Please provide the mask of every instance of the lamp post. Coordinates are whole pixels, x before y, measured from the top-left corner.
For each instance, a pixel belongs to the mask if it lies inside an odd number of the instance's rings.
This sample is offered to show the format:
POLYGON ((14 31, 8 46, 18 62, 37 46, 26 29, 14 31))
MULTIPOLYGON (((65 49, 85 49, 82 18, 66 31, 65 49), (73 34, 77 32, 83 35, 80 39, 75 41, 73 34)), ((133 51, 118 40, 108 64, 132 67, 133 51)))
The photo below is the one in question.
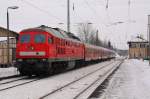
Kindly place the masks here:
POLYGON ((9 58, 9 9, 18 9, 20 7, 16 6, 11 6, 7 8, 7 31, 8 29, 7 36, 7 59, 8 67, 10 63, 9 58))
POLYGON ((150 64, 150 15, 148 15, 148 27, 149 39, 149 43, 148 54, 149 58, 148 56, 149 60, 149 66, 150 64))

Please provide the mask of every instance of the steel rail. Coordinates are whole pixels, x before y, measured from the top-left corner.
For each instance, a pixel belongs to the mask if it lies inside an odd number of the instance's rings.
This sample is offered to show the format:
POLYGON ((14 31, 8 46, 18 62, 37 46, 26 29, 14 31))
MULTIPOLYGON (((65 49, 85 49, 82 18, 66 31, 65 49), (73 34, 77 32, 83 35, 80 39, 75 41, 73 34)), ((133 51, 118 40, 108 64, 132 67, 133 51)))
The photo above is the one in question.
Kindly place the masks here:
MULTIPOLYGON (((6 84, 14 82, 28 78, 29 77, 20 77, 16 78, 16 79, 4 82, 1 83, 0 81, 0 86, 6 84)), ((3 81, 3 80, 2 79, 2 81, 3 81)))
POLYGON ((3 80, 13 78, 20 77, 20 75, 13 75, 5 77, 0 77, 0 81, 3 80))
MULTIPOLYGON (((12 86, 0 89, 0 92, 6 90, 20 86, 31 83, 32 82, 38 81, 39 80, 43 78, 37 78, 39 79, 35 79, 28 81, 26 81, 22 83, 13 85, 12 86)), ((19 79, 18 81, 20 81, 19 79)), ((10 84, 11 84, 11 83, 10 82, 10 84)))
MULTIPOLYGON (((104 77, 104 76, 108 76, 101 83, 100 85, 111 75, 111 73, 113 73, 113 71, 117 70, 119 66, 121 66, 121 65, 123 62, 120 62, 119 64, 118 63, 116 64, 117 66, 115 68, 113 67, 109 69, 107 72, 106 72, 102 75, 104 77), (108 73, 109 75, 107 75, 108 73), (114 70, 112 71, 112 70, 114 70)), ((101 80, 101 77, 98 77, 95 81, 85 88, 84 90, 83 90, 75 96, 73 99, 77 99, 80 95, 83 94, 84 92, 87 91, 89 88, 92 87, 95 83, 98 82, 99 80, 101 80)))
POLYGON ((62 86, 61 87, 54 90, 40 97, 39 98, 39 99, 43 99, 53 94, 66 87, 70 85, 75 83, 80 80, 83 79, 88 76, 104 68, 107 66, 108 66, 113 63, 115 62, 110 62, 112 63, 109 63, 105 65, 104 65, 98 69, 91 72, 77 79, 66 84, 62 86))

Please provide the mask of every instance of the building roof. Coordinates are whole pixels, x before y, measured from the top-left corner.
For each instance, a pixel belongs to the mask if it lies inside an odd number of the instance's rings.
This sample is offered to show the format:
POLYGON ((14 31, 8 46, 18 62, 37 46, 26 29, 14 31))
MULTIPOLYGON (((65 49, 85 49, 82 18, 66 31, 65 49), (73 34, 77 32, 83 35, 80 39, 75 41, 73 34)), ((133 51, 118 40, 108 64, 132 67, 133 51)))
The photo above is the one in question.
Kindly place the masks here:
POLYGON ((0 27, 0 37, 7 37, 7 33, 9 32, 9 37, 18 37, 19 35, 19 33, 9 30, 5 29, 7 28, 0 27))
POLYGON ((136 38, 138 37, 134 38, 133 38, 129 41, 127 42, 130 43, 148 43, 148 41, 144 39, 140 38, 136 38))

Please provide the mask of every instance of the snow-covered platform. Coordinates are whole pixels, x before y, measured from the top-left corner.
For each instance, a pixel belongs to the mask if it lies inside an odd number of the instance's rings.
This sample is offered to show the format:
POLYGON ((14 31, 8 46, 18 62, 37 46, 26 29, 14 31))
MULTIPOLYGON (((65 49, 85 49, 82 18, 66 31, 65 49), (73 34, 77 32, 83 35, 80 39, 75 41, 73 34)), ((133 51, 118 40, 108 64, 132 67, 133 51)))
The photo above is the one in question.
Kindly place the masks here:
POLYGON ((0 78, 5 77, 16 75, 18 75, 20 73, 16 70, 18 69, 14 67, 11 67, 7 68, 0 68, 0 78))
POLYGON ((110 82, 109 81, 109 85, 106 90, 106 91, 100 99, 102 98, 103 99, 150 99, 150 67, 148 61, 139 60, 133 59, 129 59, 124 62, 120 68, 112 78, 110 82))

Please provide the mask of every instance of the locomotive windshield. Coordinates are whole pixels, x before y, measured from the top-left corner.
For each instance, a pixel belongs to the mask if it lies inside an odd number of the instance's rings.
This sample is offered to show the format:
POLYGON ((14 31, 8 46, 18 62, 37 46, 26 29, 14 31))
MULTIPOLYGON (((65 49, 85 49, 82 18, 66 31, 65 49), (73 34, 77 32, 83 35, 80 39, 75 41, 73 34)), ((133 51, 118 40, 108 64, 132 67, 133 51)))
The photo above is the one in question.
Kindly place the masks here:
POLYGON ((30 42, 30 35, 28 34, 23 34, 22 36, 21 34, 20 41, 22 43, 26 43, 30 42))
POLYGON ((44 43, 45 41, 45 37, 46 39, 45 35, 41 34, 36 34, 34 39, 35 43, 44 43))

